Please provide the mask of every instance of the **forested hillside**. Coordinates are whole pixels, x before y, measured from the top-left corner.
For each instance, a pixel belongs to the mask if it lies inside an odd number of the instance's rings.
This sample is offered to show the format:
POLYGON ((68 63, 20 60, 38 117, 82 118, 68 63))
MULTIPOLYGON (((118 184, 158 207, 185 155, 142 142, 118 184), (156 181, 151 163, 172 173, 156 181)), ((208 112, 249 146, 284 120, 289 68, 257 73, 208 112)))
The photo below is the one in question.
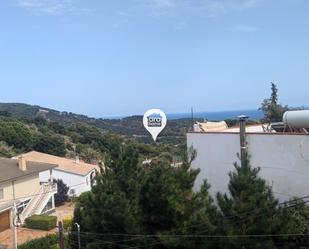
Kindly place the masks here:
POLYGON ((157 157, 163 154, 164 156, 173 157, 177 156, 185 141, 186 126, 190 123, 184 120, 182 126, 175 122, 171 122, 162 138, 156 143, 152 142, 142 126, 141 117, 131 117, 118 120, 107 120, 90 118, 86 116, 70 113, 57 111, 45 108, 23 104, 0 104, 0 156, 10 157, 22 152, 34 150, 60 156, 74 157, 77 155, 86 161, 95 163, 105 158, 114 146, 124 143, 134 145, 142 156, 142 159, 157 157))
MULTIPOLYGON (((38 117, 43 117, 50 122, 56 122, 65 127, 78 123, 81 123, 93 126, 107 131, 111 131, 123 136, 132 138, 133 137, 138 141, 146 143, 152 143, 152 140, 148 133, 144 128, 142 122, 142 116, 133 116, 120 119, 98 119, 79 114, 68 112, 62 112, 47 108, 34 105, 15 103, 0 103, 0 114, 3 116, 8 116, 25 120, 32 120, 38 117)), ((186 130, 187 131, 192 124, 192 119, 177 119, 175 120, 168 120, 167 126, 159 137, 157 142, 176 145, 184 143, 186 130)))

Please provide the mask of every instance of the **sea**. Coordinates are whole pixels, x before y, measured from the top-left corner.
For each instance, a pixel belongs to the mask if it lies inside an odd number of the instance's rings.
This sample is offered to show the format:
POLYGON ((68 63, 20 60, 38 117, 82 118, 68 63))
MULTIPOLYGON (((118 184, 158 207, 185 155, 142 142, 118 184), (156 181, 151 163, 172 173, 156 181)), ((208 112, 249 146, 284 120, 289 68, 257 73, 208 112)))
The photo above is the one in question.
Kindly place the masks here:
MULTIPOLYGON (((193 118, 199 118, 207 120, 214 121, 229 119, 235 119, 240 115, 244 115, 248 116, 250 120, 258 120, 262 118, 263 118, 263 112, 259 110, 235 110, 231 111, 227 111, 207 112, 199 112, 193 113, 193 118)), ((179 113, 175 114, 167 114, 167 118, 171 120, 176 119, 187 118, 191 118, 192 113, 179 113)))
MULTIPOLYGON (((228 119, 236 119, 240 115, 244 115, 248 116, 250 120, 258 120, 264 117, 262 111, 258 110, 233 110, 231 111, 226 111, 206 112, 194 112, 193 114, 193 118, 198 118, 207 120, 212 121, 218 121, 228 119)), ((181 113, 167 114, 166 113, 167 119, 172 120, 186 118, 191 118, 191 113, 187 112, 189 113, 181 113)), ((110 116, 102 117, 102 119, 121 119, 123 118, 130 117, 133 115, 128 115, 130 116, 110 116)))

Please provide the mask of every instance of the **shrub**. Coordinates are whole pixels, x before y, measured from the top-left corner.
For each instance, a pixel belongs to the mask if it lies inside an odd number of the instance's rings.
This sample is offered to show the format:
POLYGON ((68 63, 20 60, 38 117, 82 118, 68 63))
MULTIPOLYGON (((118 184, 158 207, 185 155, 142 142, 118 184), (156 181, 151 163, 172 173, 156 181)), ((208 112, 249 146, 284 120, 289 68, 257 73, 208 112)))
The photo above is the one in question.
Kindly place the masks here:
POLYGON ((55 205, 58 206, 62 205, 63 203, 68 201, 68 193, 69 187, 60 179, 56 179, 58 180, 54 180, 54 183, 57 183, 57 193, 55 195, 55 205))
POLYGON ((68 230, 72 225, 72 217, 65 217, 63 220, 63 226, 65 230, 68 230))
POLYGON ((25 220, 26 222, 26 227, 33 229, 45 230, 47 231, 52 229, 56 227, 57 219, 57 217, 56 216, 38 215, 34 215, 30 217, 29 217, 25 220))
POLYGON ((43 249, 56 248, 58 247, 54 247, 58 242, 58 235, 54 234, 40 238, 31 240, 23 244, 18 246, 18 249, 43 249))
POLYGON ((15 155, 14 148, 12 146, 8 146, 5 142, 1 141, 0 142, 0 157, 2 157, 9 158, 14 156, 15 155))
MULTIPOLYGON (((31 240, 23 244, 18 246, 18 249, 59 249, 59 238, 57 234, 52 234, 44 237, 39 238, 31 240)), ((72 247, 69 247, 68 240, 67 236, 64 236, 65 245, 65 249, 69 249, 72 247)))

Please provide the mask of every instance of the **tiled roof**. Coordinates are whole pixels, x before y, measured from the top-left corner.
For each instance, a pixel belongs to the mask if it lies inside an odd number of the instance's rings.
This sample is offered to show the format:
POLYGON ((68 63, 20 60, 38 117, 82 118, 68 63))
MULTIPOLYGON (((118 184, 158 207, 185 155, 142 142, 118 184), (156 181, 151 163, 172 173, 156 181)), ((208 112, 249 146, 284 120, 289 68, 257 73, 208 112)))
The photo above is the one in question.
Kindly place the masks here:
POLYGON ((24 171, 18 168, 18 160, 16 159, 0 158, 0 183, 3 182, 13 180, 17 178, 29 175, 43 171, 57 167, 58 166, 50 162, 49 163, 41 162, 26 161, 26 170, 24 171))
POLYGON ((81 175, 86 175, 92 171, 94 168, 98 171, 100 171, 98 165, 89 164, 81 161, 77 162, 76 160, 52 155, 35 151, 32 151, 21 155, 27 160, 30 161, 49 163, 57 164, 59 166, 55 169, 57 170, 58 169, 66 172, 73 173, 81 175))

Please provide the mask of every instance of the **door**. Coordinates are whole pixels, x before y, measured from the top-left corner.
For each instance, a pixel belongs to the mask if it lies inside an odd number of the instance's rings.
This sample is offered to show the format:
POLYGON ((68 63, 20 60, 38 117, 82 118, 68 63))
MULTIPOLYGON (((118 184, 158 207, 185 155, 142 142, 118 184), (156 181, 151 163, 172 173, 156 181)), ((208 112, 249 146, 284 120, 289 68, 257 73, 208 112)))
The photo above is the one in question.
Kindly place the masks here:
POLYGON ((9 211, 5 211, 1 213, 0 214, 0 232, 1 232, 9 228, 10 228, 10 211, 8 210, 9 211))

